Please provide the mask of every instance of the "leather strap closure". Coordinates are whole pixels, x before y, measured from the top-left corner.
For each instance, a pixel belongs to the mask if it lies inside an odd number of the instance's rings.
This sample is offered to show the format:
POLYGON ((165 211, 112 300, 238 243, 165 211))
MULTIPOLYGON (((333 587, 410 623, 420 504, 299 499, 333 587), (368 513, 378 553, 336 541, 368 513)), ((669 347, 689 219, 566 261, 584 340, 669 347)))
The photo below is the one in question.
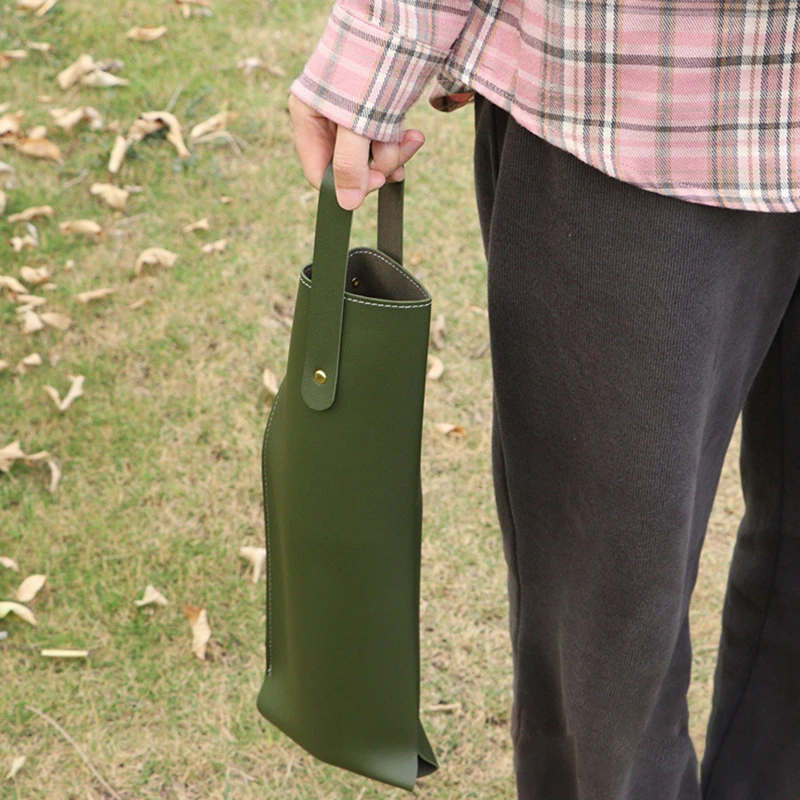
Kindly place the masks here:
MULTIPOLYGON (((335 400, 340 353, 342 324, 352 213, 340 207, 336 198, 332 162, 327 168, 320 188, 312 266, 312 274, 305 361, 301 384, 302 397, 309 408, 319 411, 329 409, 335 400)), ((384 185, 379 191, 378 208, 378 249, 398 263, 402 263, 403 217, 403 182, 384 185)))

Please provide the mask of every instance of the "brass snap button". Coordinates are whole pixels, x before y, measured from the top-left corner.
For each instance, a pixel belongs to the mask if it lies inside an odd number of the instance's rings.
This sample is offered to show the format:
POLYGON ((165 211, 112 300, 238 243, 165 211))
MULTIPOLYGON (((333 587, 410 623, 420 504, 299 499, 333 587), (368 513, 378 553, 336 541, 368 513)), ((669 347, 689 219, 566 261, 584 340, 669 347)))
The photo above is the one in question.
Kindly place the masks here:
POLYGON ((315 381, 319 384, 324 384, 327 379, 327 374, 322 370, 319 369, 315 371, 314 376, 315 381))

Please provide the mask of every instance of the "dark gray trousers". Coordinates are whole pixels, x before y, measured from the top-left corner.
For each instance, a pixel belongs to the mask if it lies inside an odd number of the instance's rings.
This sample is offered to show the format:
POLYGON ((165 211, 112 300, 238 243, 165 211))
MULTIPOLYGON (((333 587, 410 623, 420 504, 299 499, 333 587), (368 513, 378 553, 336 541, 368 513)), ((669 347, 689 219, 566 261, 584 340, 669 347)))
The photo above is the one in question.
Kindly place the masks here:
POLYGON ((476 101, 475 175, 480 218, 489 267, 488 291, 494 388, 493 473, 508 572, 514 679, 512 732, 520 800, 798 800, 800 796, 800 293, 800 215, 741 211, 684 202, 617 181, 529 132, 482 97, 476 101), (743 409, 742 476, 747 507, 731 566, 702 781, 688 729, 687 693, 692 665, 688 610, 709 515, 730 436, 743 409))

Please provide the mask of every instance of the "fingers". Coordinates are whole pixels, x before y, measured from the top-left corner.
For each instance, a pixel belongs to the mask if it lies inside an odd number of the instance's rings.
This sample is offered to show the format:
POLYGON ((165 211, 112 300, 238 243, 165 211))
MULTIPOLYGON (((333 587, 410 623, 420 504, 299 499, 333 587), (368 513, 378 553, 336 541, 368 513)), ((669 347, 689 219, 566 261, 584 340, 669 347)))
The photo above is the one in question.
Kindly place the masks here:
POLYGON ((304 174, 311 185, 319 189, 327 166, 332 160, 338 202, 345 209, 354 210, 360 206, 367 194, 379 188, 387 181, 396 182, 404 179, 404 165, 424 144, 425 138, 421 131, 413 129, 404 132, 399 143, 373 141, 334 123, 291 94, 288 103, 293 126, 295 146, 304 174))
POLYGON ((378 170, 370 168, 370 150, 371 140, 339 126, 333 156, 333 168, 337 199, 343 209, 353 210, 359 207, 368 193, 379 188, 386 182, 386 176, 378 170))
POLYGON ((426 139, 421 131, 415 129, 405 130, 399 143, 373 142, 372 149, 373 159, 370 165, 384 174, 389 181, 395 182, 403 179, 404 175, 403 165, 409 161, 419 150, 423 145, 426 139))
POLYGON ((336 131, 338 126, 292 95, 289 96, 288 106, 292 122, 295 148, 306 178, 313 187, 319 190, 325 170, 332 159, 336 137, 336 131))

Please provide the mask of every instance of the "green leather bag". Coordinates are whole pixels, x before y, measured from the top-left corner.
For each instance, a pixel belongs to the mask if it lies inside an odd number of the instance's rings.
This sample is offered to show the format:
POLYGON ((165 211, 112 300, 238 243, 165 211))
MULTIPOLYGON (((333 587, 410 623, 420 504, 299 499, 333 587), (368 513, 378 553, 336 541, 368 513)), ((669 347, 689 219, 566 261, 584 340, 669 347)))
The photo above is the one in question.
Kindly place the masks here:
POLYGON ((422 499, 420 476, 421 433, 429 335, 431 296, 402 265, 403 183, 387 184, 379 190, 378 249, 349 249, 351 214, 336 202, 332 170, 329 165, 320 192, 313 263, 301 271, 286 373, 269 417, 264 438, 262 462, 267 552, 267 671, 256 703, 261 714, 318 759, 410 791, 417 778, 437 770, 437 762, 419 719, 419 607, 422 499))

